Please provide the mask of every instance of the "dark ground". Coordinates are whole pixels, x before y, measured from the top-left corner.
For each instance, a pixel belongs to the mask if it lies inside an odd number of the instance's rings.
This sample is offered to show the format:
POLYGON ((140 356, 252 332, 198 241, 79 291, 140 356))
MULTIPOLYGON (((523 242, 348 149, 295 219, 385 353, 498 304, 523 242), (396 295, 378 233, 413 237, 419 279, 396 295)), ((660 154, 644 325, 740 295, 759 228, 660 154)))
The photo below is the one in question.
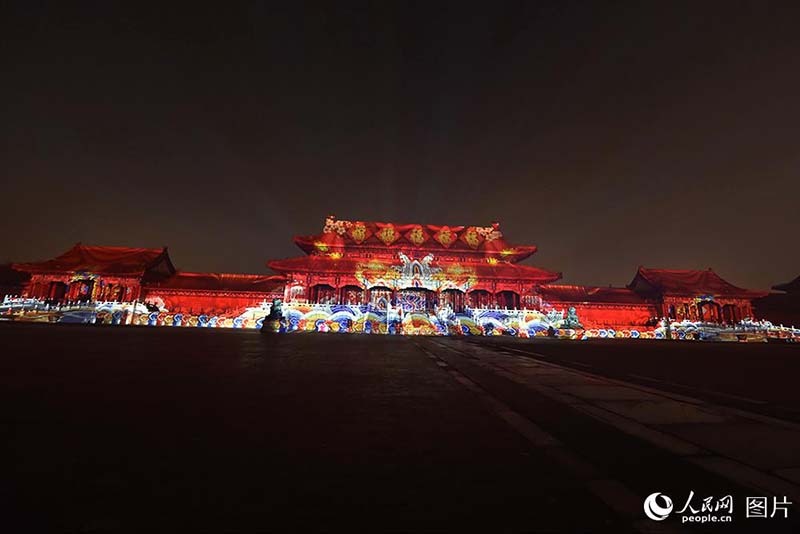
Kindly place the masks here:
MULTIPOLYGON (((487 392, 564 442, 567 448, 632 489, 641 500, 652 491, 749 494, 747 490, 497 376, 428 339, 326 334, 263 336, 254 331, 127 328, 0 324, 0 421, 2 425, 2 491, 4 531, 154 531, 309 530, 590 531, 627 532, 636 525, 586 488, 586 483, 535 447, 425 353, 434 353, 480 384, 487 392)), ((536 351, 549 359, 585 363, 594 373, 637 374, 758 399, 797 413, 800 396, 792 383, 800 367, 796 347, 665 344, 586 344, 483 339, 470 341, 536 351)), ((757 525, 760 532, 788 526, 776 521, 757 525)))
POLYGON ((523 338, 493 337, 479 340, 492 346, 519 350, 543 359, 588 372, 676 392, 800 422, 800 344, 768 343, 724 343, 714 344, 699 342, 666 343, 656 340, 640 340, 635 343, 623 340, 593 340, 576 342, 544 339, 532 344, 523 338))

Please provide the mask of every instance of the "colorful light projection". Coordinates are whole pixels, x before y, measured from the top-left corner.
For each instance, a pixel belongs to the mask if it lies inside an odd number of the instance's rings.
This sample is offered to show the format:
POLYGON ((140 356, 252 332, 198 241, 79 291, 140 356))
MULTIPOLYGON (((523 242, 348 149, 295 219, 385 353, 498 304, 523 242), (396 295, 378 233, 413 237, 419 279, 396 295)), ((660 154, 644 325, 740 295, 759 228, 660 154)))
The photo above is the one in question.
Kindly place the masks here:
POLYGON ((332 215, 326 219, 322 233, 293 238, 306 255, 267 262, 279 274, 272 276, 177 272, 172 265, 166 250, 87 246, 79 244, 51 261, 14 265, 32 276, 22 294, 44 300, 3 307, 10 319, 157 326, 258 328, 271 307, 267 303, 278 296, 286 301, 282 322, 286 331, 328 331, 395 334, 535 336, 553 334, 562 337, 712 339, 738 336, 740 332, 795 332, 765 325, 744 325, 742 318, 752 316, 751 301, 763 293, 735 287, 713 272, 640 268, 632 283, 622 289, 555 284, 562 274, 519 263, 536 252, 536 245, 511 245, 502 235, 498 222, 487 226, 445 226, 338 220, 332 215), (655 325, 659 317, 665 317, 671 324, 655 325))
POLYGON ((383 287, 395 290, 415 288, 437 292, 449 289, 455 289, 465 292, 477 283, 478 278, 474 267, 453 262, 447 263, 442 267, 433 267, 434 255, 428 254, 418 260, 412 258, 400 251, 397 255, 400 261, 399 265, 392 261, 371 260, 358 263, 355 269, 355 278, 364 288, 371 289, 377 287, 383 287))
MULTIPOLYGON (((391 306, 385 307, 311 304, 307 305, 284 305, 280 331, 285 333, 302 332, 328 332, 397 335, 495 336, 502 335, 527 338, 548 336, 551 326, 555 337, 566 339, 660 339, 741 342, 777 339, 789 342, 800 342, 800 328, 777 326, 767 321, 744 321, 732 327, 684 321, 660 325, 656 327, 578 328, 570 327, 570 310, 552 310, 544 312, 534 310, 470 309, 456 315, 446 305, 433 314, 419 310, 415 307, 391 306)), ((167 310, 150 310, 142 303, 80 303, 70 306, 52 307, 43 300, 6 297, 0 307, 0 319, 22 321, 166 327, 260 329, 272 305, 264 302, 236 316, 172 313, 167 310)))
POLYGON ((564 328, 566 313, 554 311, 547 314, 531 310, 470 310, 457 314, 447 307, 442 307, 435 313, 426 312, 423 306, 417 302, 405 303, 401 302, 396 306, 385 307, 332 305, 284 305, 287 332, 306 331, 363 333, 381 333, 415 335, 507 335, 525 337, 547 335, 548 329, 553 326, 559 336, 568 337, 577 335, 577 329, 564 328))

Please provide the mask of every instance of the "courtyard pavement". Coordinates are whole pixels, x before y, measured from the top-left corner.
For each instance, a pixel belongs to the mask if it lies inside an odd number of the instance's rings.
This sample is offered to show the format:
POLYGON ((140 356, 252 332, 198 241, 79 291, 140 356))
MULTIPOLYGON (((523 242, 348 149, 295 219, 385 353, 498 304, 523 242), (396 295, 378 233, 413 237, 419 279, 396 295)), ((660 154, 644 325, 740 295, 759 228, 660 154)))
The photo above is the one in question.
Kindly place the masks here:
POLYGON ((0 527, 5 531, 249 531, 284 530, 546 532, 798 531, 799 505, 788 505, 788 518, 746 519, 744 507, 747 496, 782 497, 800 502, 800 426, 793 416, 800 408, 793 382, 800 352, 793 347, 692 344, 671 342, 630 344, 471 338, 421 338, 328 334, 261 335, 256 331, 0 324, 0 431, 3 435, 0 527), (679 512, 692 491, 698 515, 704 498, 731 495, 734 521, 723 524, 682 524, 679 512), (643 514, 644 499, 656 491, 672 497, 675 510, 665 521, 654 521, 643 514), (704 381, 674 367, 692 364, 698 372, 719 374, 704 381))

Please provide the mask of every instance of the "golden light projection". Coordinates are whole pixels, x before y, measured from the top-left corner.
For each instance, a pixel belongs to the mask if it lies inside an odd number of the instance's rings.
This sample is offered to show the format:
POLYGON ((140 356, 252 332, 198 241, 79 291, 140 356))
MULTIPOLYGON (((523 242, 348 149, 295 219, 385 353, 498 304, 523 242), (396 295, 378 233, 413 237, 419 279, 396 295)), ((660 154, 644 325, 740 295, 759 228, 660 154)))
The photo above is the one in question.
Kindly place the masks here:
POLYGON ((402 274, 391 266, 393 265, 377 260, 357 264, 356 269, 354 274, 356 279, 360 281, 366 287, 371 287, 377 285, 391 285, 392 281, 399 279, 402 274))
POLYGON ((424 231, 421 226, 417 226, 411 230, 406 234, 407 239, 413 244, 417 246, 421 245, 428 239, 428 235, 424 231))
POLYGON ((446 226, 440 229, 438 233, 434 236, 437 241, 443 246, 447 248, 451 246, 455 241, 457 237, 455 233, 449 228, 446 226))
POLYGON ((350 231, 350 236, 356 244, 359 244, 366 240, 369 236, 367 228, 365 224, 360 222, 356 222, 351 226, 350 231))
POLYGON ((397 230, 391 225, 384 226, 378 231, 377 236, 381 241, 387 245, 391 244, 399 238, 397 230))
POLYGON ((472 249, 477 249, 481 242, 481 238, 476 228, 475 227, 471 227, 467 229, 462 238, 472 249))

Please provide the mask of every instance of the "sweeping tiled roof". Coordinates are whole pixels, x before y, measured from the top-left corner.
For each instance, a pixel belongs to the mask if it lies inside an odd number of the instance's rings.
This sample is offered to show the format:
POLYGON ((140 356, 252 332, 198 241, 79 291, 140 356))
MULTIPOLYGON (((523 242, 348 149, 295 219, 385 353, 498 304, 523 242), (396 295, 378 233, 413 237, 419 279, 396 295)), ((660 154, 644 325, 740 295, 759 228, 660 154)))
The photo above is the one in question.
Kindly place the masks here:
POLYGON ((656 269, 640 267, 636 275, 628 287, 637 291, 651 291, 663 294, 686 295, 690 296, 707 295, 726 297, 755 298, 763 296, 768 292, 750 290, 735 286, 722 278, 712 270, 680 270, 656 269))
POLYGON ((487 226, 444 226, 424 224, 399 224, 388 222, 375 222, 338 220, 333 216, 328 216, 322 233, 304 236, 295 236, 294 241, 306 253, 341 251, 346 249, 403 250, 437 253, 459 253, 472 256, 477 255, 502 259, 514 263, 526 258, 535 253, 538 247, 531 245, 512 245, 505 240, 497 222, 487 226))
POLYGON ((78 243, 64 253, 52 259, 40 262, 13 264, 14 269, 30 273, 37 273, 48 272, 52 273, 79 272, 112 275, 140 276, 150 269, 163 262, 167 272, 175 272, 166 248, 140 248, 105 246, 91 246, 78 243))

